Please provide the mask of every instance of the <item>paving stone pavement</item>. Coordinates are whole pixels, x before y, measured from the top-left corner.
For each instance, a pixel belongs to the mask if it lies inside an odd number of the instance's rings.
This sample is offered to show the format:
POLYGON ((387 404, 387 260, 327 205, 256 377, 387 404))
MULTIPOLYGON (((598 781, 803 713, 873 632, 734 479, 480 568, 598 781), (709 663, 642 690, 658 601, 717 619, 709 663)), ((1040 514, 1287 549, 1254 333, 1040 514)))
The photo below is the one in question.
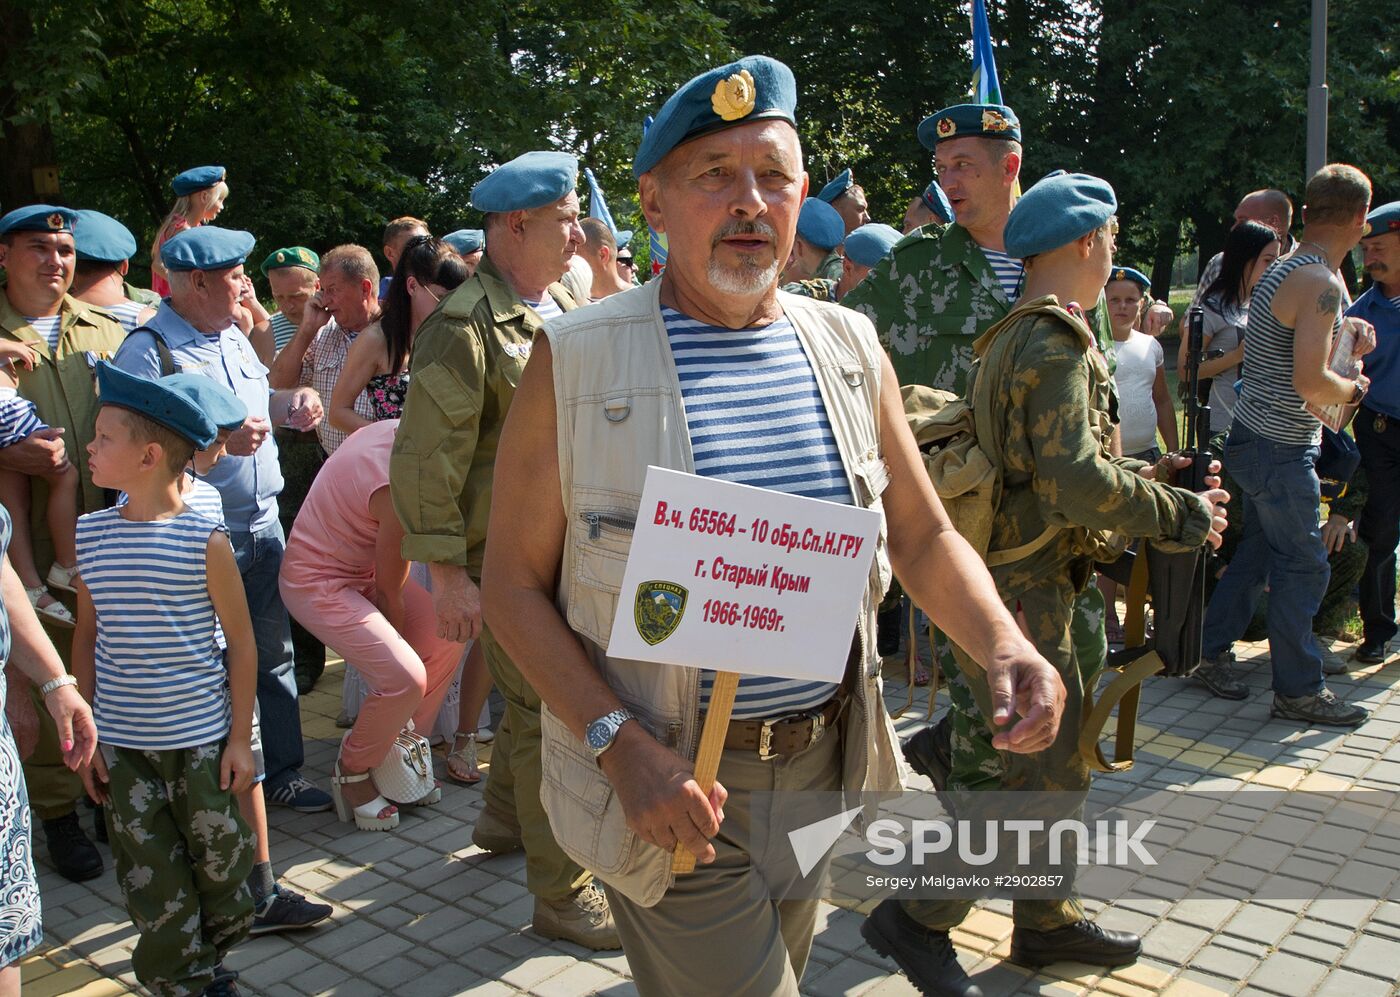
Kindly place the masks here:
MULTIPOLYGON (((529 928, 532 907, 519 854, 492 858, 470 844, 471 827, 482 802, 479 790, 445 783, 442 803, 424 810, 406 809, 397 833, 359 832, 328 814, 298 815, 271 808, 272 861, 281 878, 337 907, 332 923, 306 932, 251 938, 228 959, 246 993, 283 997, 404 993, 416 996, 532 994, 543 997, 636 994, 624 957, 539 938, 529 928)), ((1029 994, 1192 995, 1220 994, 1361 997, 1400 995, 1400 903, 1385 901, 1244 902, 1196 897, 1180 901, 1142 899, 1089 907, 1104 926, 1143 933, 1146 951, 1140 962, 1107 975, 1092 967, 1061 963, 1036 974, 1006 962, 1012 925, 1009 902, 983 903, 953 935, 962 962, 989 997, 1029 994)), ((1207 785, 1338 790, 1349 788, 1400 790, 1400 660, 1329 680, 1338 695, 1371 708, 1371 720, 1355 730, 1307 729, 1270 721, 1266 647, 1240 645, 1252 696, 1239 704, 1213 699, 1191 683, 1159 679, 1144 686, 1135 769, 1097 785, 1207 785)), ((110 868, 92 883, 70 884, 53 872, 40 834, 37 843, 47 944, 22 964, 25 997, 71 994, 93 997, 142 992, 131 975, 129 957, 135 937, 110 868)), ((803 994, 886 997, 916 993, 892 965, 867 949, 858 934, 861 914, 823 903, 803 994)), ((313 694, 302 699, 308 775, 324 786, 340 735, 333 722, 340 707, 342 666, 333 663, 313 694)), ((891 658, 886 696, 895 710, 907 699, 900 668, 891 658)), ((896 724, 905 737, 925 722, 922 698, 896 724)), ((1349 657, 1350 647, 1336 644, 1330 653, 1349 657)))

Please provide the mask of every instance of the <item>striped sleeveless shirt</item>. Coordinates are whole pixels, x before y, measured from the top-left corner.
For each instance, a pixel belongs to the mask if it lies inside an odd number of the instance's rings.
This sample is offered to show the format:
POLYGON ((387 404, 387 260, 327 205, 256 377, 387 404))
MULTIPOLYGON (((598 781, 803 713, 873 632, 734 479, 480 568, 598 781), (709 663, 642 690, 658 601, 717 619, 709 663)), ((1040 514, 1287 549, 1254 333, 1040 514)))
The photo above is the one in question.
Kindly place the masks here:
MULTIPOLYGON (((706 325, 670 308, 661 309, 679 379, 697 475, 850 505, 853 498, 814 372, 790 322, 785 317, 765 327, 734 330, 706 325)), ((835 695, 836 684, 754 676, 741 676, 732 715, 736 719, 770 718, 818 707, 835 695)), ((707 707, 715 673, 705 669, 701 674, 701 709, 707 707)))
POLYGON ((79 517, 76 530, 78 564, 96 613, 96 691, 93 706, 100 741, 113 746, 149 750, 185 748, 217 742, 229 732, 230 710, 222 637, 208 592, 206 553, 209 536, 223 527, 189 508, 168 520, 127 521, 115 507, 79 517))
MULTIPOLYGON (((1273 313, 1272 300, 1284 279, 1300 267, 1315 263, 1327 267, 1326 259, 1316 254, 1299 254, 1278 261, 1271 265, 1254 289, 1249 308, 1245 339, 1244 379, 1233 418, 1261 437, 1279 443, 1302 446, 1318 445, 1321 438, 1321 422, 1304 409, 1304 401, 1293 386, 1295 330, 1282 324, 1273 313)), ((1336 336, 1340 330, 1342 314, 1340 306, 1333 320, 1332 335, 1336 336)))

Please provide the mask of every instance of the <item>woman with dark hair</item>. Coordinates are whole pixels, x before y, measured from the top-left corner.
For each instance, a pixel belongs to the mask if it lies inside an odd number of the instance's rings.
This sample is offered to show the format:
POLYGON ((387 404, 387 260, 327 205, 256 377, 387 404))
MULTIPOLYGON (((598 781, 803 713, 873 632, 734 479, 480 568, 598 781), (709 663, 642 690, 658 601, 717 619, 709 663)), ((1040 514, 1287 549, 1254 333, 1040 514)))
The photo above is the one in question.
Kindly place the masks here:
POLYGON ((466 264, 450 246, 436 238, 422 234, 407 241, 395 269, 379 322, 367 328, 352 344, 331 396, 327 417, 332 426, 350 434, 371 422, 400 417, 409 379, 408 367, 415 332, 446 294, 460 285, 468 276, 466 264), (354 410, 354 401, 365 390, 374 411, 374 419, 366 419, 354 410))
POLYGON ((1224 350, 1222 356, 1202 362, 1199 374, 1202 379, 1210 378, 1211 434, 1227 431, 1232 419, 1237 396, 1234 386, 1241 376, 1240 366, 1244 356, 1244 335, 1247 324, 1250 297, 1256 284, 1281 251, 1279 237, 1274 230, 1260 223, 1246 220, 1239 223, 1229 232, 1223 252, 1219 275, 1206 290, 1201 302, 1205 350, 1224 350))

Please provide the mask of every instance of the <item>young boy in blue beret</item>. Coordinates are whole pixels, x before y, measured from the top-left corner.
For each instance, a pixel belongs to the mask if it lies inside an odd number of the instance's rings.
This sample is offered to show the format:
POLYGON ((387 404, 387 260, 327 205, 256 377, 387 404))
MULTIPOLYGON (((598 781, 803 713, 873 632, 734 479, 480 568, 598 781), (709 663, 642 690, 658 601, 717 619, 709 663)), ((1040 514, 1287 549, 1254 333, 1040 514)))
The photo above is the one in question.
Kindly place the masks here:
POLYGON ((251 730, 256 671, 255 645, 242 584, 227 532, 217 520, 191 506, 182 494, 185 466, 217 438, 217 427, 207 414, 182 393, 99 362, 96 377, 102 404, 87 455, 95 484, 127 493, 126 504, 83 516, 78 520, 78 611, 73 667, 85 698, 93 703, 101 749, 83 776, 91 797, 109 808, 112 850, 127 908, 140 934, 131 960, 137 979, 157 995, 237 994, 236 975, 221 964, 230 947, 247 935, 254 908, 246 880, 253 866, 255 842, 235 800, 254 777, 251 730))

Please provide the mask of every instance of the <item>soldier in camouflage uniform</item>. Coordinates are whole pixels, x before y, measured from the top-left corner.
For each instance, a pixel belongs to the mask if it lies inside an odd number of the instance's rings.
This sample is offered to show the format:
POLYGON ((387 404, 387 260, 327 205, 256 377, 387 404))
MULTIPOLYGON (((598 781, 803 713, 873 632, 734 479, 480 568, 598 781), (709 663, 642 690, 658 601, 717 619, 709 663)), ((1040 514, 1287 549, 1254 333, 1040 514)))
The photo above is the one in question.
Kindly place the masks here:
MULTIPOLYGON (((1058 668, 1067 690, 1065 717, 1055 742, 1043 752, 1017 757, 993 749, 989 696, 959 676, 960 690, 978 703, 976 714, 958 710, 953 729, 951 790, 1061 791, 1083 801, 1091 773, 1077 750, 1085 697, 1104 659, 1098 654, 1085 660, 1070 635, 1076 595, 1090 585, 1094 559, 1117 554, 1107 534, 1147 538, 1166 551, 1189 551, 1220 538, 1225 492, 1192 493, 1157 483, 1141 473, 1152 465, 1111 455, 1111 373, 1076 302, 1096 298, 1111 267, 1113 192, 1106 182, 1084 175, 1049 176, 1024 196, 1005 227, 1006 248, 1028 262, 1025 291, 1007 318, 970 345, 981 361, 970 377, 969 398, 987 390, 1003 402, 990 440, 978 440, 1002 468, 1002 490, 995 510, 989 550, 1005 550, 1029 544, 1056 526, 1046 543, 1022 559, 991 569, 999 594, 1010 609, 1019 611, 1037 649, 1058 668)), ((946 933, 963 919, 973 904, 967 899, 886 901, 871 915, 864 932, 878 950, 892 956, 924 993, 979 994, 956 962, 936 957, 946 949, 946 933)), ((1134 961, 1142 947, 1136 935, 1106 931, 1086 919, 1078 898, 1016 900, 1011 960, 1035 967, 1063 959, 1110 966, 1134 961)))
POLYGON ((901 238, 900 232, 887 225, 875 222, 861 226, 846 237, 839 280, 816 278, 786 285, 783 290, 823 301, 838 302, 866 278, 872 268, 881 261, 901 238))
POLYGON ((839 281, 842 274, 842 256, 837 250, 845 238, 845 226, 840 214, 827 203, 813 197, 807 197, 801 208, 791 255, 784 273, 784 282, 791 283, 812 280, 824 280, 839 281))
POLYGON ((936 234, 941 234, 954 220, 954 215, 951 205, 936 178, 925 189, 921 194, 912 199, 906 209, 902 231, 907 235, 924 226, 934 226, 936 234))

